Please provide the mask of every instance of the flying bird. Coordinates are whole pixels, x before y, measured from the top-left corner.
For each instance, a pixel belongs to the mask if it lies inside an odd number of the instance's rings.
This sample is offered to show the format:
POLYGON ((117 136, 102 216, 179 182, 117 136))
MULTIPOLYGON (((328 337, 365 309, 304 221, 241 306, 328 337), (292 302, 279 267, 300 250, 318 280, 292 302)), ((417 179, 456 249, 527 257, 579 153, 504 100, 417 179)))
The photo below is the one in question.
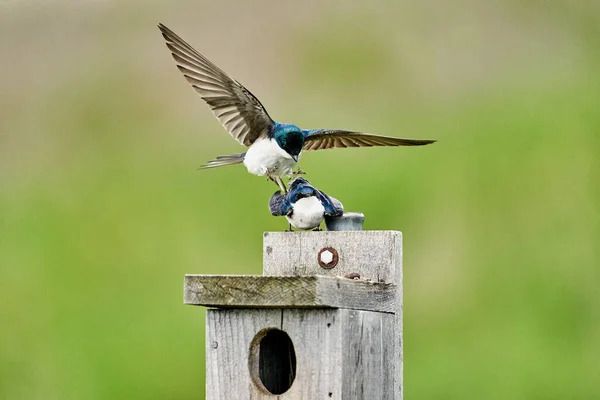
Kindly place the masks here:
POLYGON ((283 194, 279 191, 275 192, 271 197, 269 203, 269 208, 273 216, 285 216, 291 226, 303 230, 318 229, 325 216, 330 216, 335 217, 343 214, 343 206, 340 201, 327 195, 313 186, 305 179, 301 177, 297 177, 291 183, 287 193, 283 194))
POLYGON ((163 24, 158 25, 179 69, 193 88, 209 106, 214 114, 233 138, 248 148, 246 152, 236 154, 219 156, 200 168, 212 168, 243 163, 250 173, 260 176, 267 176, 286 192, 282 177, 293 175, 293 169, 296 165, 303 150, 316 150, 334 148, 385 146, 420 146, 435 142, 435 140, 404 139, 336 129, 301 129, 295 125, 276 122, 271 118, 262 104, 251 92, 210 61, 163 24))

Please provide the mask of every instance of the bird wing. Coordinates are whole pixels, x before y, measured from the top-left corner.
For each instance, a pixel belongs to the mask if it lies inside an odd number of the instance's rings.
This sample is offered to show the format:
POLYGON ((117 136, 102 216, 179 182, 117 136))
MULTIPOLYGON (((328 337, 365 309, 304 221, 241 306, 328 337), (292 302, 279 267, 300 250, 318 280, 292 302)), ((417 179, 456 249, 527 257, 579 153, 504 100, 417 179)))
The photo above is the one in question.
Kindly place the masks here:
POLYGON ((256 97, 242 85, 230 77, 223 71, 188 44, 171 30, 162 24, 158 25, 176 63, 178 68, 193 88, 206 102, 219 120, 232 137, 242 144, 249 146, 259 137, 267 136, 274 123, 264 107, 256 97))
POLYGON ((435 142, 435 140, 427 140, 407 139, 383 136, 375 135, 366 133, 341 130, 334 130, 319 129, 315 130, 303 130, 305 142, 302 150, 316 150, 334 148, 384 146, 418 146, 430 144, 435 142))
POLYGON ((325 215, 334 217, 342 215, 344 210, 342 203, 338 200, 334 198, 329 196, 323 192, 317 189, 316 194, 321 202, 325 210, 325 215))
POLYGON ((281 193, 281 191, 276 191, 271 197, 269 201, 269 207, 270 211, 273 216, 281 216, 288 215, 289 211, 291 210, 291 206, 287 200, 286 195, 281 193))
POLYGON ((335 198, 327 196, 330 198, 331 202, 331 209, 326 209, 326 210, 329 214, 327 215, 336 216, 340 216, 343 214, 344 210, 343 206, 341 202, 335 198))

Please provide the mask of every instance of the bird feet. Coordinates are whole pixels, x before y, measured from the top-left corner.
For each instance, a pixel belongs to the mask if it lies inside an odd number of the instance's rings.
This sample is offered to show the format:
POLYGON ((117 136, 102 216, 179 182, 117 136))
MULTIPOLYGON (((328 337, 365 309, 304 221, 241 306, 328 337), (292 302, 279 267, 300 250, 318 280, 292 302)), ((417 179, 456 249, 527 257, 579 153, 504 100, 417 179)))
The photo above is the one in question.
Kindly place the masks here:
POLYGON ((302 170, 299 167, 296 171, 292 171, 291 176, 294 177, 300 175, 305 175, 306 173, 306 172, 302 170))
POLYGON ((322 231, 318 225, 315 229, 312 230, 314 231, 322 231))

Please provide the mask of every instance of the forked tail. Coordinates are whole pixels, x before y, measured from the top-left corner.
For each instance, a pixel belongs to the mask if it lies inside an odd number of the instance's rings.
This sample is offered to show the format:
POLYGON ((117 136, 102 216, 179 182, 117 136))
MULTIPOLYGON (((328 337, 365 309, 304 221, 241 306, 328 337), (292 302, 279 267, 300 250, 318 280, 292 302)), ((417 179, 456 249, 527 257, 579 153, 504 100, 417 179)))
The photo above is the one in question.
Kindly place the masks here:
POLYGON ((239 164, 243 162, 246 153, 239 153, 241 154, 236 154, 219 156, 215 159, 210 161, 205 165, 202 166, 198 169, 203 169, 214 168, 224 166, 239 164))

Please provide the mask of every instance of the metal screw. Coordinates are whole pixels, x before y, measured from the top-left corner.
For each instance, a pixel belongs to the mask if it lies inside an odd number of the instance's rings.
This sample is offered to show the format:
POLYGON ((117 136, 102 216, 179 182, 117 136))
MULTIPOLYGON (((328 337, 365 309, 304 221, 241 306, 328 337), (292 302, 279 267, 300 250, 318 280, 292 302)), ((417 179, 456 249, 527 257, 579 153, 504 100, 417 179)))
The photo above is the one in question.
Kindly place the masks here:
POLYGON ((325 248, 321 249, 318 255, 318 262, 321 267, 325 269, 331 269, 335 267, 339 261, 339 257, 338 252, 334 249, 330 247, 325 248))

